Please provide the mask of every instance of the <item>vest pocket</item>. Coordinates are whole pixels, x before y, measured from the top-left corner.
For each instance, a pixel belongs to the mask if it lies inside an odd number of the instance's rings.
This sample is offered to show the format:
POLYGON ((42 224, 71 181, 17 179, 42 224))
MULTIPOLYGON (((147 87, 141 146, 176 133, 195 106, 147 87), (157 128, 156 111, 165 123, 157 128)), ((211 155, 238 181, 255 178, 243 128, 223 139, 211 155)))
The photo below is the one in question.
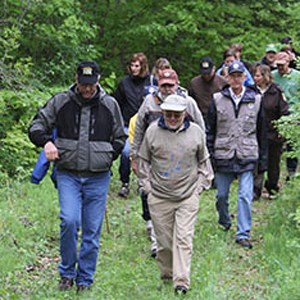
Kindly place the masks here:
POLYGON ((239 143, 239 148, 237 154, 238 154, 238 158, 243 159, 257 159, 258 157, 258 145, 255 136, 254 137, 245 139, 239 143))
POLYGON ((214 150, 214 155, 216 159, 228 159, 233 157, 233 152, 234 154, 233 147, 232 143, 229 138, 223 138, 225 139, 219 138, 216 139, 214 150))
POLYGON ((243 121, 243 131, 246 133, 251 133, 256 131, 256 117, 255 113, 252 113, 247 116, 245 116, 245 119, 243 121))

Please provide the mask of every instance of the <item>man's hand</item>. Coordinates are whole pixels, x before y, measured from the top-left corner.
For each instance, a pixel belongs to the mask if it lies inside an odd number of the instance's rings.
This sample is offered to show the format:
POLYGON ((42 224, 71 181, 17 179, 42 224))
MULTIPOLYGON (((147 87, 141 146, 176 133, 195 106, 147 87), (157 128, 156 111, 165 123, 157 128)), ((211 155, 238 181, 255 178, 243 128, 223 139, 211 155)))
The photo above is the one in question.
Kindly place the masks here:
POLYGON ((46 143, 44 147, 45 154, 48 161, 53 161, 59 159, 58 150, 54 144, 52 144, 54 143, 50 141, 46 143))
POLYGON ((131 167, 134 173, 138 176, 138 159, 132 159, 131 162, 131 167))

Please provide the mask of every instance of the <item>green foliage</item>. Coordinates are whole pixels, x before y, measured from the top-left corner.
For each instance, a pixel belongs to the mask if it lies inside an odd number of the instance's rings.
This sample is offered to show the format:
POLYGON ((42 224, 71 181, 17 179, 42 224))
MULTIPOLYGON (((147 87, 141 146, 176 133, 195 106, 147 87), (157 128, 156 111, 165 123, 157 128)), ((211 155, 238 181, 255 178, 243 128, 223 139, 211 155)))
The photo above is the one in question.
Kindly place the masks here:
POLYGON ((68 84, 73 77, 76 64, 83 59, 94 59, 99 62, 104 78, 115 72, 118 79, 123 76, 126 64, 132 53, 142 51, 146 53, 151 65, 159 56, 167 56, 178 71, 183 85, 187 85, 192 76, 198 73, 198 59, 209 54, 218 65, 221 61, 222 52, 233 42, 240 42, 244 44, 244 58, 253 62, 262 58, 266 43, 277 42, 285 35, 297 37, 297 28, 299 21, 299 4, 297 0, 283 1, 261 2, 246 1, 242 3, 234 0, 228 1, 221 0, 209 1, 205 0, 171 1, 161 0, 158 6, 155 0, 111 1, 94 1, 64 0, 36 1, 6 0, 0 13, 0 24, 3 28, 0 35, 0 62, 9 69, 14 69, 17 61, 30 63, 31 78, 37 78, 45 83, 68 84), (272 29, 276 23, 276 30, 272 29))
POLYGON ((27 133, 30 122, 33 116, 36 114, 38 107, 42 106, 51 94, 35 90, 23 90, 19 91, 7 90, 2 90, 0 93, 0 170, 0 185, 6 182, 7 176, 21 179, 28 176, 30 169, 33 167, 37 157, 34 145, 29 141, 27 133))
POLYGON ((297 299, 299 295, 299 290, 296 281, 299 276, 299 267, 296 266, 299 264, 299 255, 300 243, 299 234, 300 230, 299 223, 299 211, 300 207, 298 199, 299 189, 299 177, 293 179, 281 192, 275 205, 271 207, 269 221, 266 228, 265 241, 265 258, 270 274, 273 274, 273 282, 276 282, 277 288, 275 289, 274 296, 278 299, 282 299, 289 295, 289 299, 297 299))

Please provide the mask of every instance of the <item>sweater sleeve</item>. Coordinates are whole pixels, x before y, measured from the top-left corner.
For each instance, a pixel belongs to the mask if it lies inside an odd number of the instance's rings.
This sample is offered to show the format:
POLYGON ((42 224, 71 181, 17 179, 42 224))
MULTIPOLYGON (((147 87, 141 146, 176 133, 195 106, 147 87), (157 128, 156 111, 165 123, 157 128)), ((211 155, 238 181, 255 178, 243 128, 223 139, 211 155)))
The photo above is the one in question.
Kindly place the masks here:
POLYGON ((205 126, 202 114, 198 107, 197 103, 196 102, 192 97, 188 96, 187 99, 187 112, 190 116, 192 119, 192 121, 199 125, 199 126, 203 131, 205 134, 205 126))
POLYGON ((212 181, 214 177, 214 173, 211 164, 209 157, 209 154, 206 145, 205 136, 201 134, 201 137, 198 139, 202 142, 200 142, 198 148, 198 171, 197 190, 199 195, 203 190, 207 190, 210 188, 212 181))
POLYGON ((150 176, 151 172, 151 156, 148 139, 147 138, 147 134, 144 139, 140 148, 139 155, 139 183, 141 187, 142 191, 144 191, 147 195, 151 190, 150 176))

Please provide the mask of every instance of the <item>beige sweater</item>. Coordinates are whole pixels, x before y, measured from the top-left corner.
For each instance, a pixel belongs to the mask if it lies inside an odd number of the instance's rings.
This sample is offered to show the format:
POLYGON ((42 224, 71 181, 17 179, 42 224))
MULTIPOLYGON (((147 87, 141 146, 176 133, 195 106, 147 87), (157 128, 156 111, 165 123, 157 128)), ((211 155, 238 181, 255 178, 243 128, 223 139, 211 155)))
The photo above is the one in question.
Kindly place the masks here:
POLYGON ((146 193, 150 192, 157 197, 174 201, 179 201, 188 198, 195 192, 201 193, 202 189, 209 189, 213 177, 213 171, 210 163, 209 156, 206 146, 204 133, 198 125, 192 122, 183 123, 190 126, 183 126, 175 132, 159 126, 159 121, 154 121, 147 130, 139 152, 140 163, 139 168, 139 177, 142 188, 146 193))

